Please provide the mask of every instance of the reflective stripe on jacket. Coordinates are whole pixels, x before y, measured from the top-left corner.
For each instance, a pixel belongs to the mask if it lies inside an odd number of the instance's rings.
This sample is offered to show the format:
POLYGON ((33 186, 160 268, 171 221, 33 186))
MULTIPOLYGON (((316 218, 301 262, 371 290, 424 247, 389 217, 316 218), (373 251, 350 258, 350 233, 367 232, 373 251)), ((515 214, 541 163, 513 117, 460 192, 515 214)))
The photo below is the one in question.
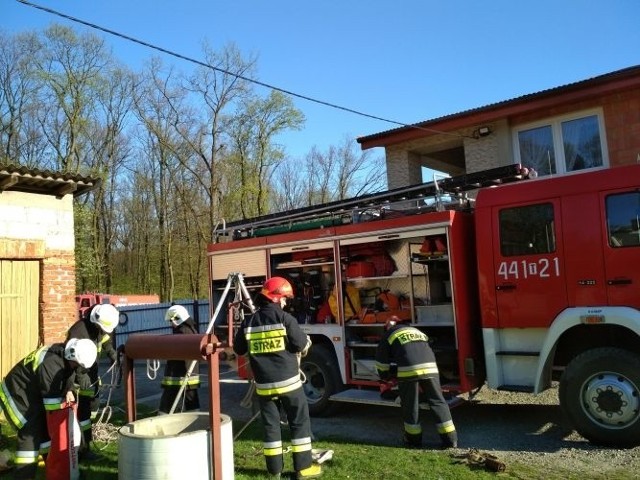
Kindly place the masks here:
POLYGON ((297 354, 303 350, 307 343, 307 336, 301 329, 295 317, 283 311, 277 303, 267 303, 256 312, 245 320, 236 333, 234 345, 234 351, 239 355, 248 354, 256 385, 256 394, 263 396, 272 396, 293 391, 301 387, 298 358, 297 354))
POLYGON ((396 366, 396 374, 398 381, 405 381, 436 377, 438 373, 435 356, 428 343, 428 336, 414 327, 400 324, 389 328, 379 343, 376 353, 376 368, 380 378, 386 379, 392 376, 392 365, 396 366))
MULTIPOLYGON (((184 381, 191 361, 177 360, 168 360, 165 365, 164 376, 161 382, 162 388, 179 389, 184 381)), ((194 319, 190 318, 178 326, 172 328, 172 334, 176 335, 185 334, 198 334, 197 328, 194 319)), ((189 390, 199 388, 200 384, 199 371, 199 366, 197 363, 186 382, 186 389, 189 390)))
POLYGON ((43 347, 31 353, 11 369, 0 386, 0 401, 8 419, 16 429, 21 429, 29 419, 29 412, 36 408, 43 408, 48 411, 62 409, 66 402, 64 397, 67 390, 71 385, 74 372, 64 359, 64 344, 59 343, 43 347))

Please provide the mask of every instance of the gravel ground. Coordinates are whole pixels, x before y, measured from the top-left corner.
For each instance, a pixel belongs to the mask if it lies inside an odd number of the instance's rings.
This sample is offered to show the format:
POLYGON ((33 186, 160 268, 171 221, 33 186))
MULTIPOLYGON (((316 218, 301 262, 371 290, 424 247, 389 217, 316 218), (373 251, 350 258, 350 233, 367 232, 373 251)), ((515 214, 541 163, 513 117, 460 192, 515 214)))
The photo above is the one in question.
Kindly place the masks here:
MULTIPOLYGON (((538 395, 494 391, 484 387, 472 400, 453 409, 452 413, 459 435, 459 448, 451 454, 461 455, 474 448, 495 455, 508 466, 517 463, 529 465, 535 471, 560 470, 569 471, 583 478, 610 478, 607 473, 620 469, 629 472, 625 478, 640 478, 640 447, 629 449, 596 448, 566 426, 557 402, 557 387, 538 395)), ((347 438, 354 442, 393 446, 400 446, 402 431, 398 408, 345 404, 343 411, 329 418, 312 417, 312 429, 316 439, 324 441, 334 437, 347 438)), ((246 391, 246 384, 224 383, 221 389, 222 401, 222 412, 228 414, 241 426, 251 418, 251 410, 238 406, 246 391)), ((439 441, 434 429, 430 427, 426 416, 424 442, 426 447, 438 445, 439 441)))
MULTIPOLYGON (((557 386, 539 395, 496 391, 483 387, 473 399, 453 409, 452 414, 459 436, 459 447, 453 454, 460 455, 474 449, 494 454, 508 466, 517 463, 529 465, 534 471, 566 471, 575 473, 574 478, 619 478, 610 473, 624 468, 625 478, 640 478, 640 447, 629 449, 600 448, 593 446, 565 424, 557 400, 557 386)), ((316 440, 329 441, 337 436, 357 443, 396 446, 401 446, 402 425, 398 408, 350 404, 345 404, 340 412, 333 416, 324 418, 312 417, 312 429, 316 440)), ((221 411, 234 419, 234 436, 252 416, 252 411, 239 405, 247 392, 247 384, 238 380, 232 372, 221 372, 221 411)), ((157 408, 160 394, 159 378, 152 382, 147 378, 145 369, 142 365, 137 371, 137 399, 157 408)), ((428 421, 428 412, 424 412, 424 442, 426 447, 439 445, 438 437, 428 421)), ((205 381, 200 396, 203 410, 209 408, 205 381)), ((118 396, 122 395, 122 389, 118 389, 118 396)))

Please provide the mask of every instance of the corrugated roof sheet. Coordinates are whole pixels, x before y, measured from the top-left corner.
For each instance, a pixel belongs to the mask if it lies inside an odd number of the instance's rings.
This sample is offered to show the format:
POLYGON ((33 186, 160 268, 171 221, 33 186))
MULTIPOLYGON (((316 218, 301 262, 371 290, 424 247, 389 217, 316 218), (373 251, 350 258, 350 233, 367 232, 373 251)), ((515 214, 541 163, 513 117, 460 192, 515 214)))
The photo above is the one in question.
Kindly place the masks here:
POLYGON ((608 82, 616 79, 622 77, 636 76, 640 74, 640 65, 637 65, 598 76, 583 80, 555 87, 497 102, 451 114, 434 118, 413 124, 409 126, 403 126, 369 135, 360 137, 356 140, 360 143, 378 138, 391 136, 397 133, 413 129, 415 127, 427 127, 434 124, 461 117, 471 116, 474 114, 501 108, 516 104, 523 103, 547 96, 557 95, 571 90, 584 88, 593 84, 599 84, 608 82))
POLYGON ((59 198, 71 193, 75 197, 81 195, 97 187, 100 183, 100 179, 82 176, 75 174, 68 174, 46 170, 42 170, 8 164, 0 164, 0 192, 11 190, 48 195, 53 195, 59 198))

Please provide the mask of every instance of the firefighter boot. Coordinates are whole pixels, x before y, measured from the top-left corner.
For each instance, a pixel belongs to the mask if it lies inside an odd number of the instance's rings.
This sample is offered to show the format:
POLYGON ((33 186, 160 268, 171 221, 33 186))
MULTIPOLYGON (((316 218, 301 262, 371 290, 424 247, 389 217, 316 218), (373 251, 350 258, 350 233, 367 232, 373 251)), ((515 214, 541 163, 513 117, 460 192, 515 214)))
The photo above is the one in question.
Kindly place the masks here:
POLYGON ((451 432, 449 433, 440 435, 441 445, 441 449, 457 448, 457 436, 456 432, 451 432))
POLYGON ((321 466, 316 464, 312 464, 312 465, 305 469, 301 470, 297 472, 297 479, 301 479, 316 478, 322 474, 322 470, 321 466))

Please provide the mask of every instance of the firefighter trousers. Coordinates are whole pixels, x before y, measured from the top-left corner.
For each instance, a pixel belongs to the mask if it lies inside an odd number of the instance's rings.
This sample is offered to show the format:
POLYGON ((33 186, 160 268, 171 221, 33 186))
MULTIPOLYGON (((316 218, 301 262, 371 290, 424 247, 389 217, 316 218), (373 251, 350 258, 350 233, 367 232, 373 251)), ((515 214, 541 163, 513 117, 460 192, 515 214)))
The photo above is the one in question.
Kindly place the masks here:
POLYGON ((401 407, 404 425, 404 435, 405 443, 409 446, 418 447, 422 446, 422 429, 420 419, 420 402, 422 397, 429 406, 431 414, 435 418, 437 431, 443 447, 449 447, 457 444, 457 435, 448 404, 443 396, 438 377, 418 380, 398 382, 399 393, 401 401, 401 407))
MULTIPOLYGON (((30 479, 35 479, 40 454, 46 459, 51 443, 48 432, 45 408, 37 408, 32 414, 24 426, 17 431, 17 447, 14 460, 15 466, 13 473, 13 478, 17 480, 30 479)), ((10 418, 5 410, 6 419, 10 418)))
POLYGON ((80 394, 78 397, 78 419, 82 433, 82 449, 88 449, 93 439, 92 430, 92 421, 91 417, 92 411, 92 404, 94 404, 96 397, 80 394))
POLYGON ((311 431, 307 400, 302 387, 293 391, 273 396, 258 396, 262 420, 264 427, 264 439, 263 448, 267 469, 270 474, 278 474, 282 472, 284 466, 281 430, 281 419, 279 407, 281 405, 286 415, 291 433, 291 439, 294 470, 299 471, 309 467, 312 463, 311 450, 311 431))

